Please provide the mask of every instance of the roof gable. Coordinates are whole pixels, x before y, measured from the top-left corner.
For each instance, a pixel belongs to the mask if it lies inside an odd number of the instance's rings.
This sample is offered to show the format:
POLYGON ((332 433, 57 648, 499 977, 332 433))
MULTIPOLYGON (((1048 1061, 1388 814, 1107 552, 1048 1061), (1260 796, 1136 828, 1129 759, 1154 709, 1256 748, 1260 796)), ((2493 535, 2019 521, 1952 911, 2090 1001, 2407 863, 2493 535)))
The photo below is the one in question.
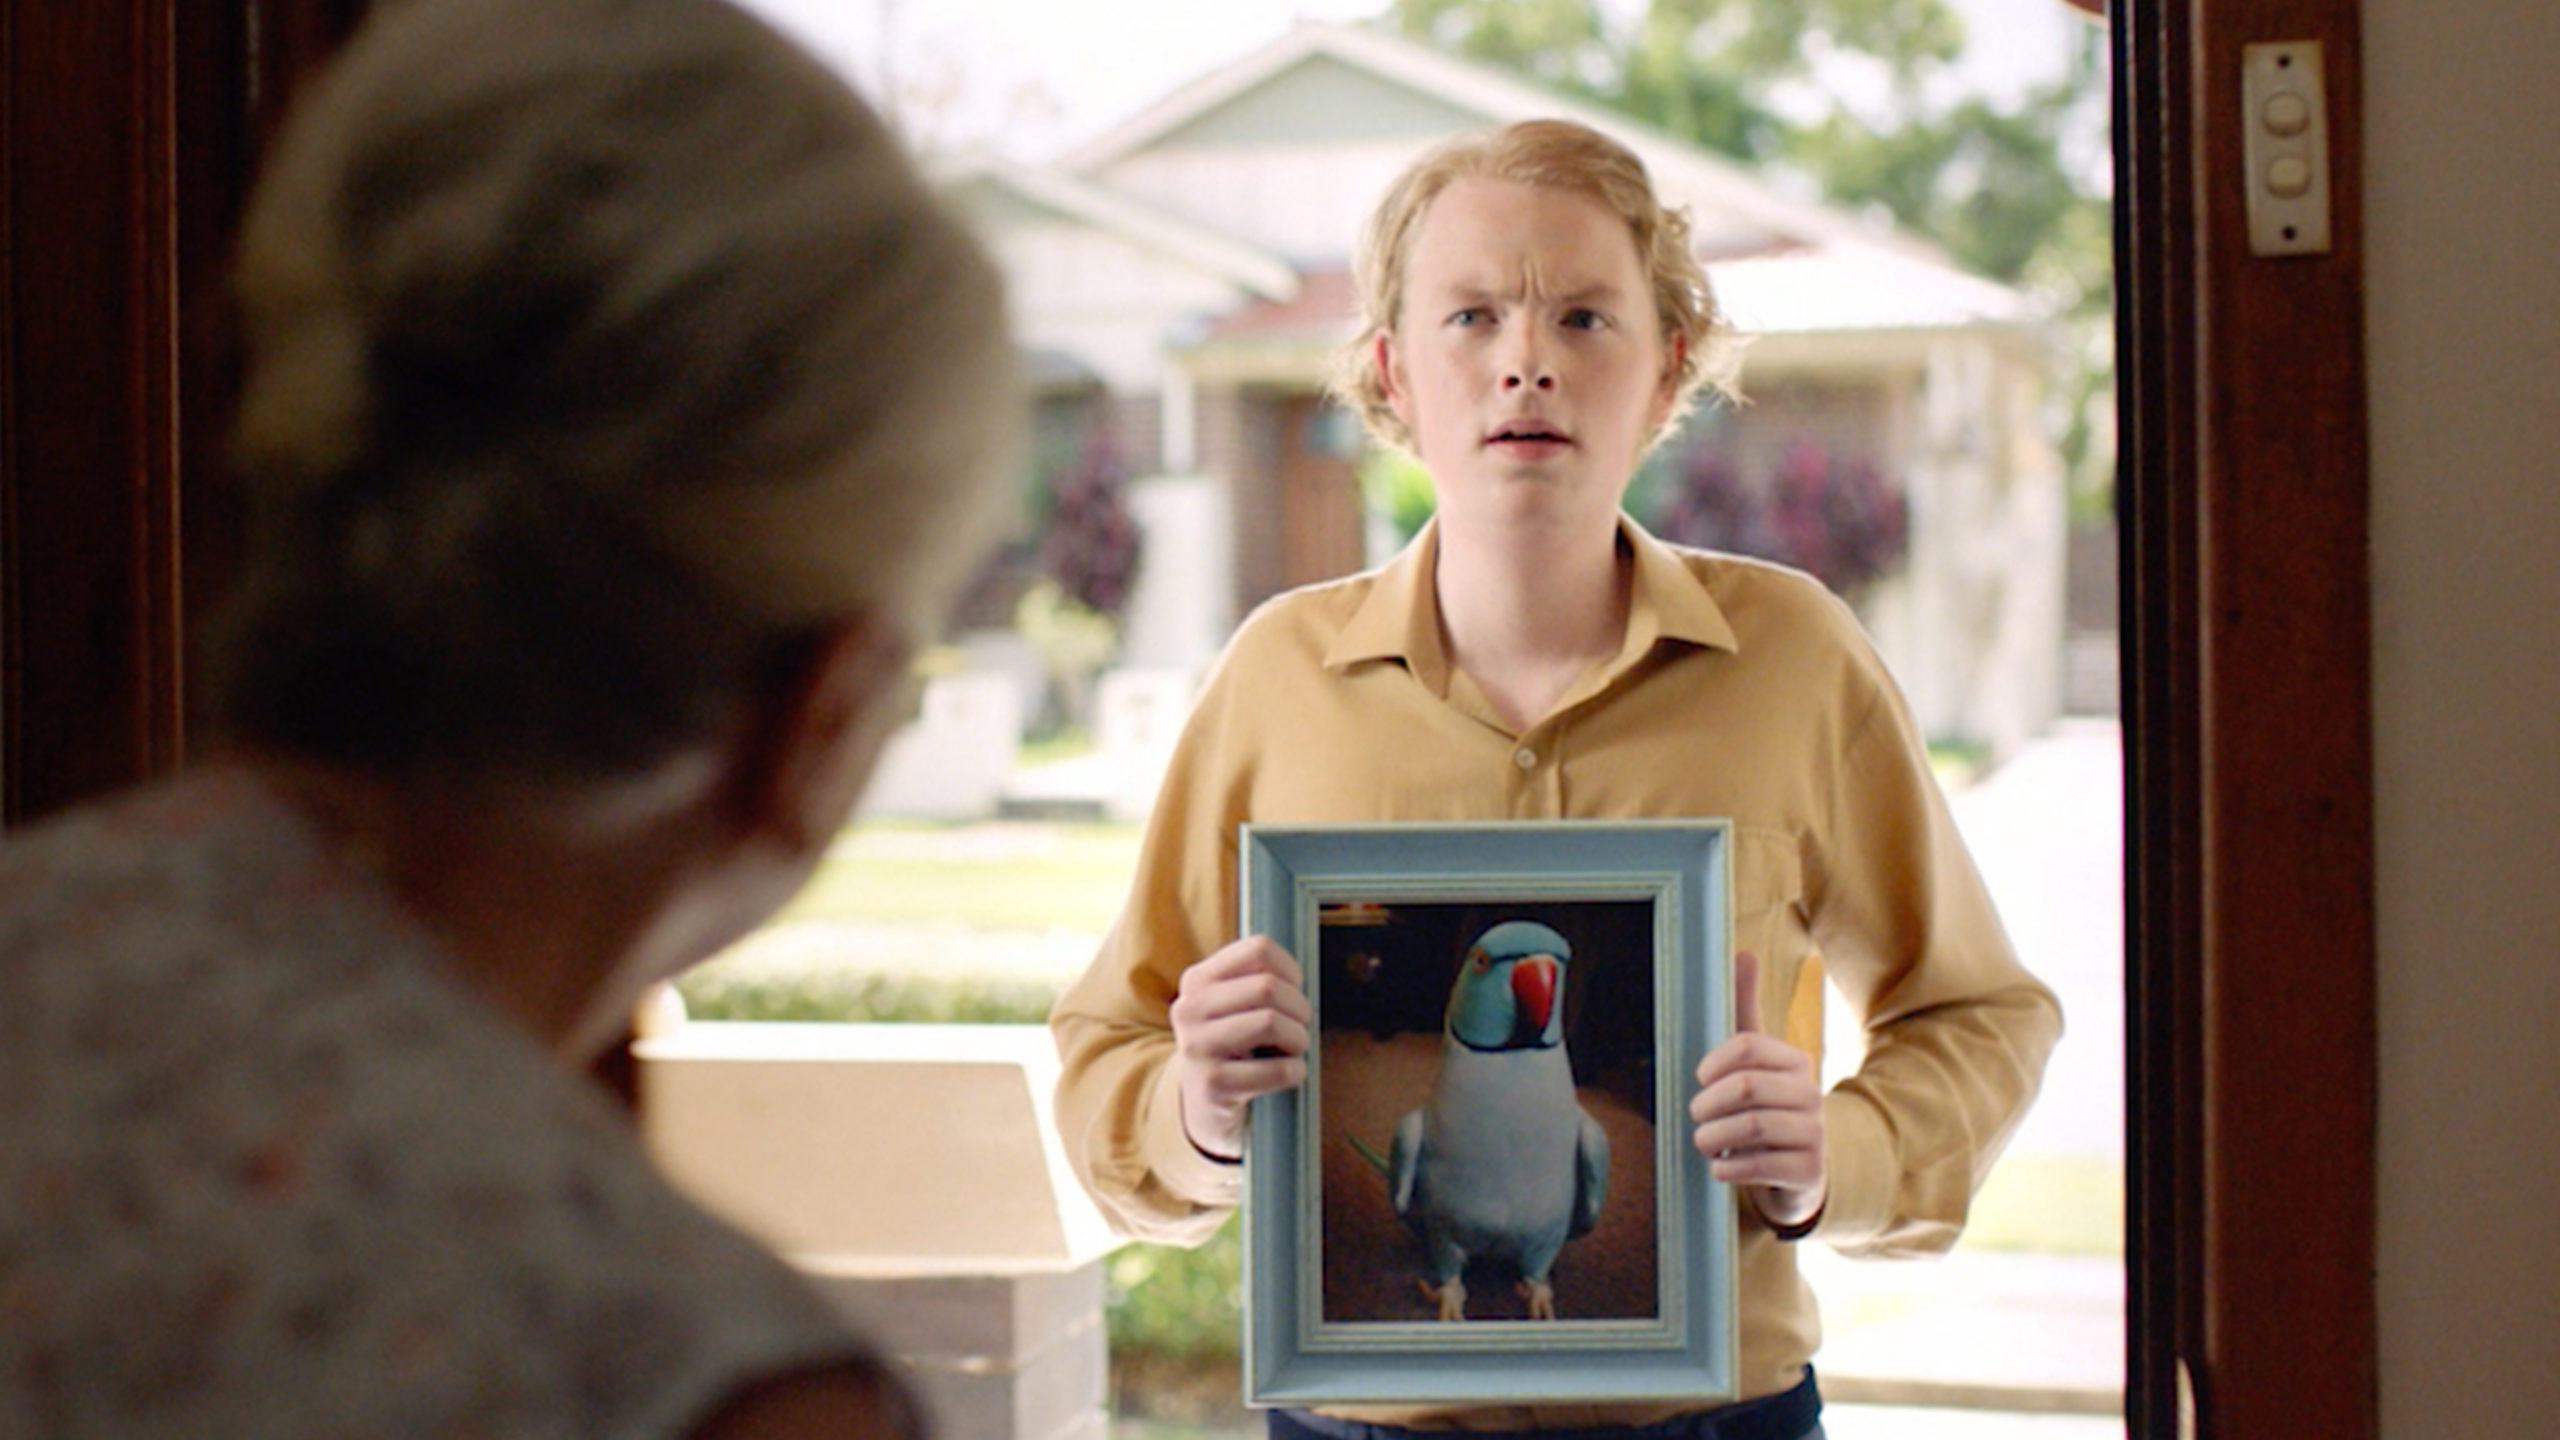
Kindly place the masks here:
POLYGON ((1025 225, 1094 223, 1090 215, 1078 213, 1035 196, 990 172, 978 171, 948 184, 945 198, 986 232, 1025 225))
POLYGON ((1935 248, 1820 204, 1789 197, 1737 162, 1603 108, 1366 26, 1304 21, 1278 40, 1183 86, 1058 161, 1062 168, 1112 186, 1118 173, 1184 152, 1233 150, 1242 141, 1275 148, 1408 142, 1416 147, 1449 134, 1538 117, 1569 118, 1611 136, 1639 154, 1667 200, 1690 208, 1699 245, 1710 253, 1750 253, 1795 245, 1845 242, 1892 247, 1944 263, 1935 248))
POLYGON ((1640 156, 1665 202, 1689 211, 1694 241, 1731 316, 1745 332, 1761 334, 2006 328, 2035 325, 2041 308, 2024 292, 1964 272, 1935 248, 1890 227, 1784 193, 1737 162, 1600 108, 1372 29, 1305 21, 1283 38, 1188 83, 1059 162, 1059 168, 1015 177, 1027 189, 1047 181, 1120 225, 1137 224, 1162 244, 1161 224, 1177 226, 1192 238, 1182 253, 1207 259, 1201 243, 1230 236, 1219 267, 1260 296, 1202 335, 1207 345, 1337 342, 1353 310, 1339 278, 1354 238, 1385 187, 1424 149, 1446 136, 1542 115, 1573 120, 1616 138, 1640 156), (1274 284, 1266 263, 1293 270, 1291 285, 1274 284))
POLYGON ((1291 144, 1404 137, 1429 139, 1498 122, 1500 117, 1453 102, 1449 97, 1414 88, 1320 50, 1310 52, 1229 98, 1179 121, 1150 142, 1161 147, 1291 144))
POLYGON ((1300 279, 1289 263, 1257 247, 1063 173, 987 156, 968 161, 942 177, 945 192, 984 234, 1051 223, 1081 226, 1107 233, 1164 259, 1221 278, 1267 300, 1286 302, 1297 294, 1300 279))

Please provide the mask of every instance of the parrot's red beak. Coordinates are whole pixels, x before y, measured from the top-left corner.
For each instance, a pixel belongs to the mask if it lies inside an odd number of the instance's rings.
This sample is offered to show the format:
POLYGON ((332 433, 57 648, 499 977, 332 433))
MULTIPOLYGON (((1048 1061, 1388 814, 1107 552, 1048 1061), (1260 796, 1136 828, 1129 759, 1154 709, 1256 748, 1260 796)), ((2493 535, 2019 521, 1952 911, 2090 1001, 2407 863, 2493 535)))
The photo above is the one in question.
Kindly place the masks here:
POLYGON ((1543 1034, 1553 1013, 1559 974, 1557 962, 1550 956, 1538 955, 1523 958, 1515 963, 1511 978, 1511 986, 1520 1019, 1517 1029, 1529 1035, 1543 1034))

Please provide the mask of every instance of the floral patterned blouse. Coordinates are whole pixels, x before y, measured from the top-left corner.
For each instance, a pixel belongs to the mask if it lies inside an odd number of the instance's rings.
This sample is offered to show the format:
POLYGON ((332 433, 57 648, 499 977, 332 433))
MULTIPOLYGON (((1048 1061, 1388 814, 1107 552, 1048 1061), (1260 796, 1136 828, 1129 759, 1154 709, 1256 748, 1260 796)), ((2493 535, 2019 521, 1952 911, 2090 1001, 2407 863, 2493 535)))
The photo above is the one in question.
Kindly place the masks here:
POLYGON ((682 1434, 739 1384, 815 1363, 869 1359, 863 1346, 783 1263, 669 1190, 610 1101, 444 975, 435 942, 364 873, 328 854, 314 830, 244 773, 218 770, 101 805, 24 833, 0 853, 0 1437, 637 1437, 682 1434))

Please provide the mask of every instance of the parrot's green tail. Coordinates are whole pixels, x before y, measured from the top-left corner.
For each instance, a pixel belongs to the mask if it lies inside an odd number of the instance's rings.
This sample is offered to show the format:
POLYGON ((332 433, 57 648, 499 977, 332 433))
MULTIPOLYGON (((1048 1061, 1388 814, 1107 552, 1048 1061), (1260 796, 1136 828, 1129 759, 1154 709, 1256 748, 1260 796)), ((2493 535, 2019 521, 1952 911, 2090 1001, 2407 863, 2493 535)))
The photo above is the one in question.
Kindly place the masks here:
POLYGON ((1361 1140, 1359 1136, 1347 1129, 1344 1133, 1347 1141, 1358 1154, 1375 1168, 1382 1177, 1390 1176, 1390 1161, 1361 1140))

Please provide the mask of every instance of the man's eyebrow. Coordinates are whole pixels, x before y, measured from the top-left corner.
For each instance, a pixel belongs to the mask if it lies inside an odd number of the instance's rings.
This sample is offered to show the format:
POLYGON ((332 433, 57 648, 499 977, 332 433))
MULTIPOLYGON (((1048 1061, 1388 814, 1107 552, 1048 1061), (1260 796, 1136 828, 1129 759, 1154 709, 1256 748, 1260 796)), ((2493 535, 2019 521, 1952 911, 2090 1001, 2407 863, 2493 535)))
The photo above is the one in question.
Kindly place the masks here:
MULTIPOLYGON (((1434 282, 1416 287, 1417 292, 1442 301, 1477 301, 1508 297, 1513 290, 1497 282, 1480 279, 1460 279, 1434 282)), ((1566 305, 1582 305, 1600 303, 1626 303, 1636 292, 1612 280, 1595 280, 1554 296, 1551 303, 1566 305)))
POLYGON ((1598 280, 1557 296, 1557 304, 1580 305, 1599 303, 1625 303, 1634 293, 1613 280, 1598 280))

